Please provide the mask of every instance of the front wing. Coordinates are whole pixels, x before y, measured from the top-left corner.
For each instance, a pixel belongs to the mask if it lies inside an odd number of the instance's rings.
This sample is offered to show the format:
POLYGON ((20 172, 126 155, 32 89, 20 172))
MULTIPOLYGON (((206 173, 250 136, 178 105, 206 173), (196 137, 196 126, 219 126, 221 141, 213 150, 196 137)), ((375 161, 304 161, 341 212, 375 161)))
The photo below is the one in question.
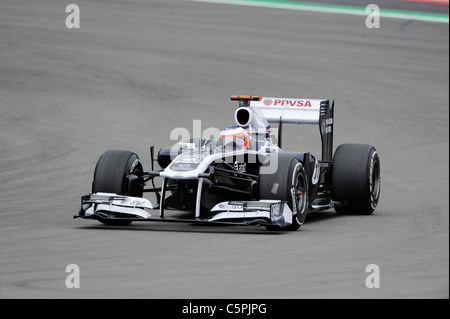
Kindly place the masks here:
POLYGON ((201 218, 197 217, 193 218, 168 217, 160 215, 158 207, 153 206, 146 198, 123 196, 110 193, 93 193, 95 194, 86 195, 81 198, 81 207, 78 213, 74 218, 95 219, 102 221, 106 220, 129 221, 145 221, 178 222, 205 224, 240 225, 243 226, 275 226, 284 227, 292 224, 292 212, 286 203, 278 200, 240 201, 235 201, 221 202, 213 207, 210 212, 210 218, 201 218), (156 214, 152 215, 153 210, 156 214))

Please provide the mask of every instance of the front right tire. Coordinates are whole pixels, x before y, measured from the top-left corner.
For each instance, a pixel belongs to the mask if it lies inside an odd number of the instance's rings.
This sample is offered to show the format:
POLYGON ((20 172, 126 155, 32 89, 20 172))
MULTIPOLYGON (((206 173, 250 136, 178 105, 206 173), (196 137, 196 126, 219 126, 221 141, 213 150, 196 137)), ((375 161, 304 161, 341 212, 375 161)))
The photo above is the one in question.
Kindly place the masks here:
MULTIPOLYGON (((101 155, 96 165, 92 185, 92 193, 102 192, 135 197, 142 197, 143 193, 143 186, 139 185, 130 189, 126 179, 128 174, 134 174, 138 176, 143 173, 143 168, 138 156, 138 155, 132 152, 120 150, 108 150, 101 155)), ((132 223, 129 221, 111 220, 104 219, 99 221, 107 225, 128 225, 132 223)))
POLYGON ((267 226, 267 230, 298 230, 305 221, 308 207, 308 184, 307 175, 303 166, 294 153, 281 152, 273 156, 278 156, 277 161, 277 171, 269 174, 265 173, 268 168, 263 165, 260 170, 259 193, 260 199, 273 199, 280 200, 287 203, 292 212, 292 224, 288 226, 281 228, 277 226, 267 226))

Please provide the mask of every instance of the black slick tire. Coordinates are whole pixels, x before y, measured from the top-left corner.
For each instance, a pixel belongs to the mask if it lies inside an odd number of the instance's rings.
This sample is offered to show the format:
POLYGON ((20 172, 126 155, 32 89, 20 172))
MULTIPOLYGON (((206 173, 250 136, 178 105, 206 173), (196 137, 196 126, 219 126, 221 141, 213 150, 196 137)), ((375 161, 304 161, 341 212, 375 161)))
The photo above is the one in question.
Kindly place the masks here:
POLYGON ((362 144, 342 144, 336 150, 333 158, 332 167, 332 196, 334 201, 342 204, 335 206, 335 211, 340 214, 365 215, 369 215, 373 213, 378 203, 380 195, 380 161, 379 156, 376 150, 373 146, 362 144))
MULTIPOLYGON (((92 185, 92 193, 102 192, 105 193, 114 193, 118 195, 123 195, 135 197, 142 197, 143 193, 143 187, 141 186, 130 190, 126 181, 127 174, 133 173, 139 175, 143 172, 143 168, 138 156, 132 152, 120 150, 109 150, 101 155, 96 165, 92 185)), ((129 225, 131 221, 109 220, 99 220, 103 223, 109 225, 129 225)))
POLYGON ((286 201, 293 214, 292 219, 292 224, 282 228, 275 226, 266 226, 270 230, 297 230, 304 223, 308 206, 308 182, 305 170, 301 162, 295 157, 294 153, 280 153, 278 155, 277 171, 270 174, 266 174, 267 167, 262 166, 260 173, 259 194, 261 199, 273 199, 286 201))

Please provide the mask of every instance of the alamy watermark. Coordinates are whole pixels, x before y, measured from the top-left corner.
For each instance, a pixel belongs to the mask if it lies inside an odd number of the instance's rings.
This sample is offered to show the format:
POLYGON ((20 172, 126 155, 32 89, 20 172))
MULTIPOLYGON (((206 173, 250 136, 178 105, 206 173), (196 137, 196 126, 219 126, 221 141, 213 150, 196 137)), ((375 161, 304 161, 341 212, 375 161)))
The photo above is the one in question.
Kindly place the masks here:
POLYGON ((78 265, 74 264, 70 264, 66 266, 66 268, 65 272, 70 274, 66 276, 65 284, 68 289, 79 288, 80 288, 80 269, 78 265))
POLYGON ((374 264, 370 264, 366 266, 366 268, 365 272, 370 274, 366 277, 365 283, 367 288, 370 289, 376 288, 380 288, 380 269, 378 265, 374 264))
POLYGON ((366 14, 368 14, 368 15, 365 21, 366 26, 368 29, 379 28, 380 28, 380 9, 378 5, 374 4, 369 4, 366 8, 366 14))
POLYGON ((78 5, 74 4, 69 4, 68 6, 67 4, 65 11, 66 13, 70 13, 66 18, 65 23, 67 28, 69 29, 76 28, 76 29, 80 28, 80 9, 78 5))

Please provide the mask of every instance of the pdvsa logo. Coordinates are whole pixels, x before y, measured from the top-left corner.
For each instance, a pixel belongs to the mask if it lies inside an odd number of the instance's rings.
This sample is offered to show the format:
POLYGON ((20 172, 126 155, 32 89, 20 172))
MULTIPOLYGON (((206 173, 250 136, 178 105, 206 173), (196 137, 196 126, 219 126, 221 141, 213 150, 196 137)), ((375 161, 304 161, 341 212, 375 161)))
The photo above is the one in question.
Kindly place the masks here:
POLYGON ((264 103, 265 106, 272 106, 270 105, 276 106, 295 107, 312 107, 311 102, 312 101, 308 101, 293 99, 264 99, 263 103, 264 103))
POLYGON ((309 101, 298 100, 284 99, 278 99, 274 101, 274 106, 279 106, 298 107, 312 107, 311 102, 309 101))

